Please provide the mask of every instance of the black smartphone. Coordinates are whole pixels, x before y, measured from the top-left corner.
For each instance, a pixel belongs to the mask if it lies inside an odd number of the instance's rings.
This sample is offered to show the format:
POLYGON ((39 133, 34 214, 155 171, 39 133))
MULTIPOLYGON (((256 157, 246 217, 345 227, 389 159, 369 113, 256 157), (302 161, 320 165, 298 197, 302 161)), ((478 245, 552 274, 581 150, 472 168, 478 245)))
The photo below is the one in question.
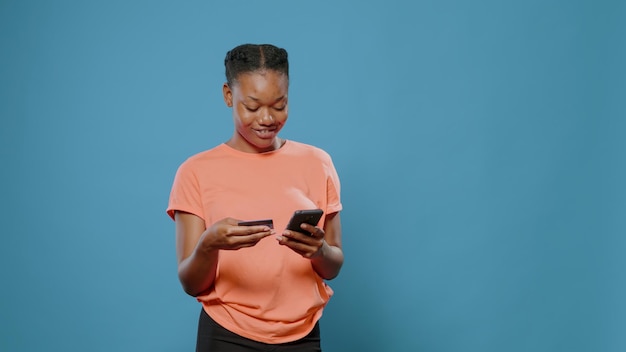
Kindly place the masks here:
POLYGON ((315 226, 317 225, 323 214, 323 211, 320 209, 309 209, 307 210, 296 210, 292 216, 287 226, 288 230, 309 234, 308 232, 300 227, 301 223, 306 223, 315 226))
POLYGON ((271 219, 265 219, 261 220, 243 221, 242 221, 237 224, 240 226, 254 226, 265 225, 272 229, 273 229, 273 220, 271 219))

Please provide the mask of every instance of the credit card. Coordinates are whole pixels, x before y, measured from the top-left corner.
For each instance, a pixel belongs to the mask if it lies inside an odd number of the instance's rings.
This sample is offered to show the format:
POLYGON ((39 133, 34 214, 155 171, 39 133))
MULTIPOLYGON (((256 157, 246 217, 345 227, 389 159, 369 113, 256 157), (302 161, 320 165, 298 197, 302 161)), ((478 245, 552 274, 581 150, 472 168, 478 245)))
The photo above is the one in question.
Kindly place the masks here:
POLYGON ((238 223, 239 226, 254 226, 265 225, 272 229, 273 229, 273 220, 271 219, 265 219, 261 220, 243 221, 238 223))

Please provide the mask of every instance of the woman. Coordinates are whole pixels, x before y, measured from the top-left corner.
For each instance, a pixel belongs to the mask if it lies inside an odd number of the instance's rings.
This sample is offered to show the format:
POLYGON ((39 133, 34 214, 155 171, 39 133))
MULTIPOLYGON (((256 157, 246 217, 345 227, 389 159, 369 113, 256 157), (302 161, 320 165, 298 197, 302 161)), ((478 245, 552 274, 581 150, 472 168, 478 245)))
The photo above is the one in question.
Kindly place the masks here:
POLYGON ((341 209, 339 180, 330 156, 319 148, 278 137, 288 117, 288 97, 289 75, 287 51, 272 45, 244 44, 229 51, 225 57, 226 82, 223 86, 224 101, 232 110, 235 131, 229 141, 190 157, 178 168, 172 189, 167 213, 176 221, 176 241, 179 279, 185 291, 203 304, 198 327, 197 351, 320 351, 319 318, 333 291, 324 281, 337 277, 344 260, 341 244, 341 229, 339 213, 341 209), (295 210, 321 208, 325 215, 316 226, 302 224, 302 232, 284 230, 295 210), (239 226, 241 220, 273 219, 273 225, 239 226))

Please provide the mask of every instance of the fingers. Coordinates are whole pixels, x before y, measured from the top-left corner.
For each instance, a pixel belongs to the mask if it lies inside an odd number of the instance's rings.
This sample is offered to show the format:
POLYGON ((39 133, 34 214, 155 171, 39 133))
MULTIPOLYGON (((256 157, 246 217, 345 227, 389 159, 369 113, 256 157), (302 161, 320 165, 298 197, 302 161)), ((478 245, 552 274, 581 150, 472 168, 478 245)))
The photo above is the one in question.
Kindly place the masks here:
POLYGON ((309 237, 312 237, 318 239, 322 239, 324 236, 324 232, 322 229, 312 225, 306 223, 302 223, 304 224, 301 224, 302 231, 299 232, 309 237))
POLYGON ((279 244, 284 245, 306 258, 311 258, 317 255, 324 243, 324 236, 325 234, 323 230, 314 226, 306 224, 302 224, 303 232, 298 232, 286 230, 279 236, 277 238, 279 244), (303 233, 308 231, 312 234, 303 233))
MULTIPOLYGON (((215 238, 219 248, 223 249, 234 250, 254 246, 262 239, 268 236, 276 234, 275 230, 266 225, 259 225, 239 226, 240 220, 232 218, 227 218, 215 224, 215 238)), ((279 243, 288 247, 297 253, 307 258, 312 258, 319 252, 323 245, 325 233, 321 228, 305 223, 301 225, 302 231, 298 232, 294 231, 286 230, 279 236, 276 237, 279 243)))
POLYGON ((267 232, 271 233, 275 231, 269 227, 265 225, 256 225, 254 226, 236 226, 236 230, 233 231, 234 234, 241 235, 249 235, 257 233, 267 232))
POLYGON ((247 247, 251 247, 255 245, 262 239, 275 233, 271 231, 267 231, 248 233, 232 233, 225 235, 222 248, 225 249, 238 249, 247 247))
POLYGON ((256 242, 265 237, 275 234, 275 231, 267 226, 238 226, 234 227, 228 232, 228 236, 232 238, 244 240, 249 239, 256 242))
POLYGON ((266 225, 240 226, 238 224, 241 220, 230 218, 226 218, 214 224, 212 240, 219 249, 234 250, 247 247, 251 247, 257 244, 262 239, 268 236, 275 234, 275 231, 266 225))
POLYGON ((310 225, 306 224, 307 228, 305 229, 311 234, 310 236, 317 239, 323 239, 325 235, 324 231, 320 228, 310 225))
POLYGON ((259 233, 267 233, 266 235, 274 234, 274 230, 270 226, 266 225, 238 225, 242 221, 238 219, 227 218, 225 223, 229 226, 224 229, 228 235, 235 236, 242 236, 251 235, 259 233))
POLYGON ((282 235, 288 238, 301 242, 310 244, 314 244, 324 239, 325 234, 322 228, 307 224, 301 224, 302 231, 298 232, 295 231, 285 230, 282 235))
POLYGON ((279 244, 288 247, 295 252, 306 258, 312 258, 316 256, 320 251, 324 243, 323 239, 321 240, 314 240, 311 242, 300 242, 292 235, 296 233, 292 233, 290 234, 284 234, 281 236, 277 237, 279 244))

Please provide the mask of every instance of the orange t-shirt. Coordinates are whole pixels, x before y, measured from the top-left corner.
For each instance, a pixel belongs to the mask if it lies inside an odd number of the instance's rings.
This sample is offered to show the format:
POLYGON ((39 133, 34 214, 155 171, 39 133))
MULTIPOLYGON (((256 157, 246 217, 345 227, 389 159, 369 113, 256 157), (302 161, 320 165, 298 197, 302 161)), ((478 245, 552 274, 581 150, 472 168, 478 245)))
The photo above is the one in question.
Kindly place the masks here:
MULTIPOLYGON (((176 210, 192 213, 203 219, 207 227, 219 220, 230 217, 246 220, 273 219, 275 231, 280 235, 295 210, 319 208, 330 214, 341 210, 339 179, 330 156, 319 148, 288 140, 279 150, 260 154, 240 152, 224 144, 190 157, 178 169, 171 192, 167 213, 173 218, 176 210)), ((208 294, 197 297, 208 314, 223 327, 244 337, 267 343, 281 343, 294 341, 307 335, 318 320, 333 291, 313 269, 310 261, 285 246, 279 245, 274 236, 268 236, 252 247, 235 250, 221 250, 218 255, 218 266, 214 285, 208 294)), ((324 227, 324 216, 317 226, 324 227)))

